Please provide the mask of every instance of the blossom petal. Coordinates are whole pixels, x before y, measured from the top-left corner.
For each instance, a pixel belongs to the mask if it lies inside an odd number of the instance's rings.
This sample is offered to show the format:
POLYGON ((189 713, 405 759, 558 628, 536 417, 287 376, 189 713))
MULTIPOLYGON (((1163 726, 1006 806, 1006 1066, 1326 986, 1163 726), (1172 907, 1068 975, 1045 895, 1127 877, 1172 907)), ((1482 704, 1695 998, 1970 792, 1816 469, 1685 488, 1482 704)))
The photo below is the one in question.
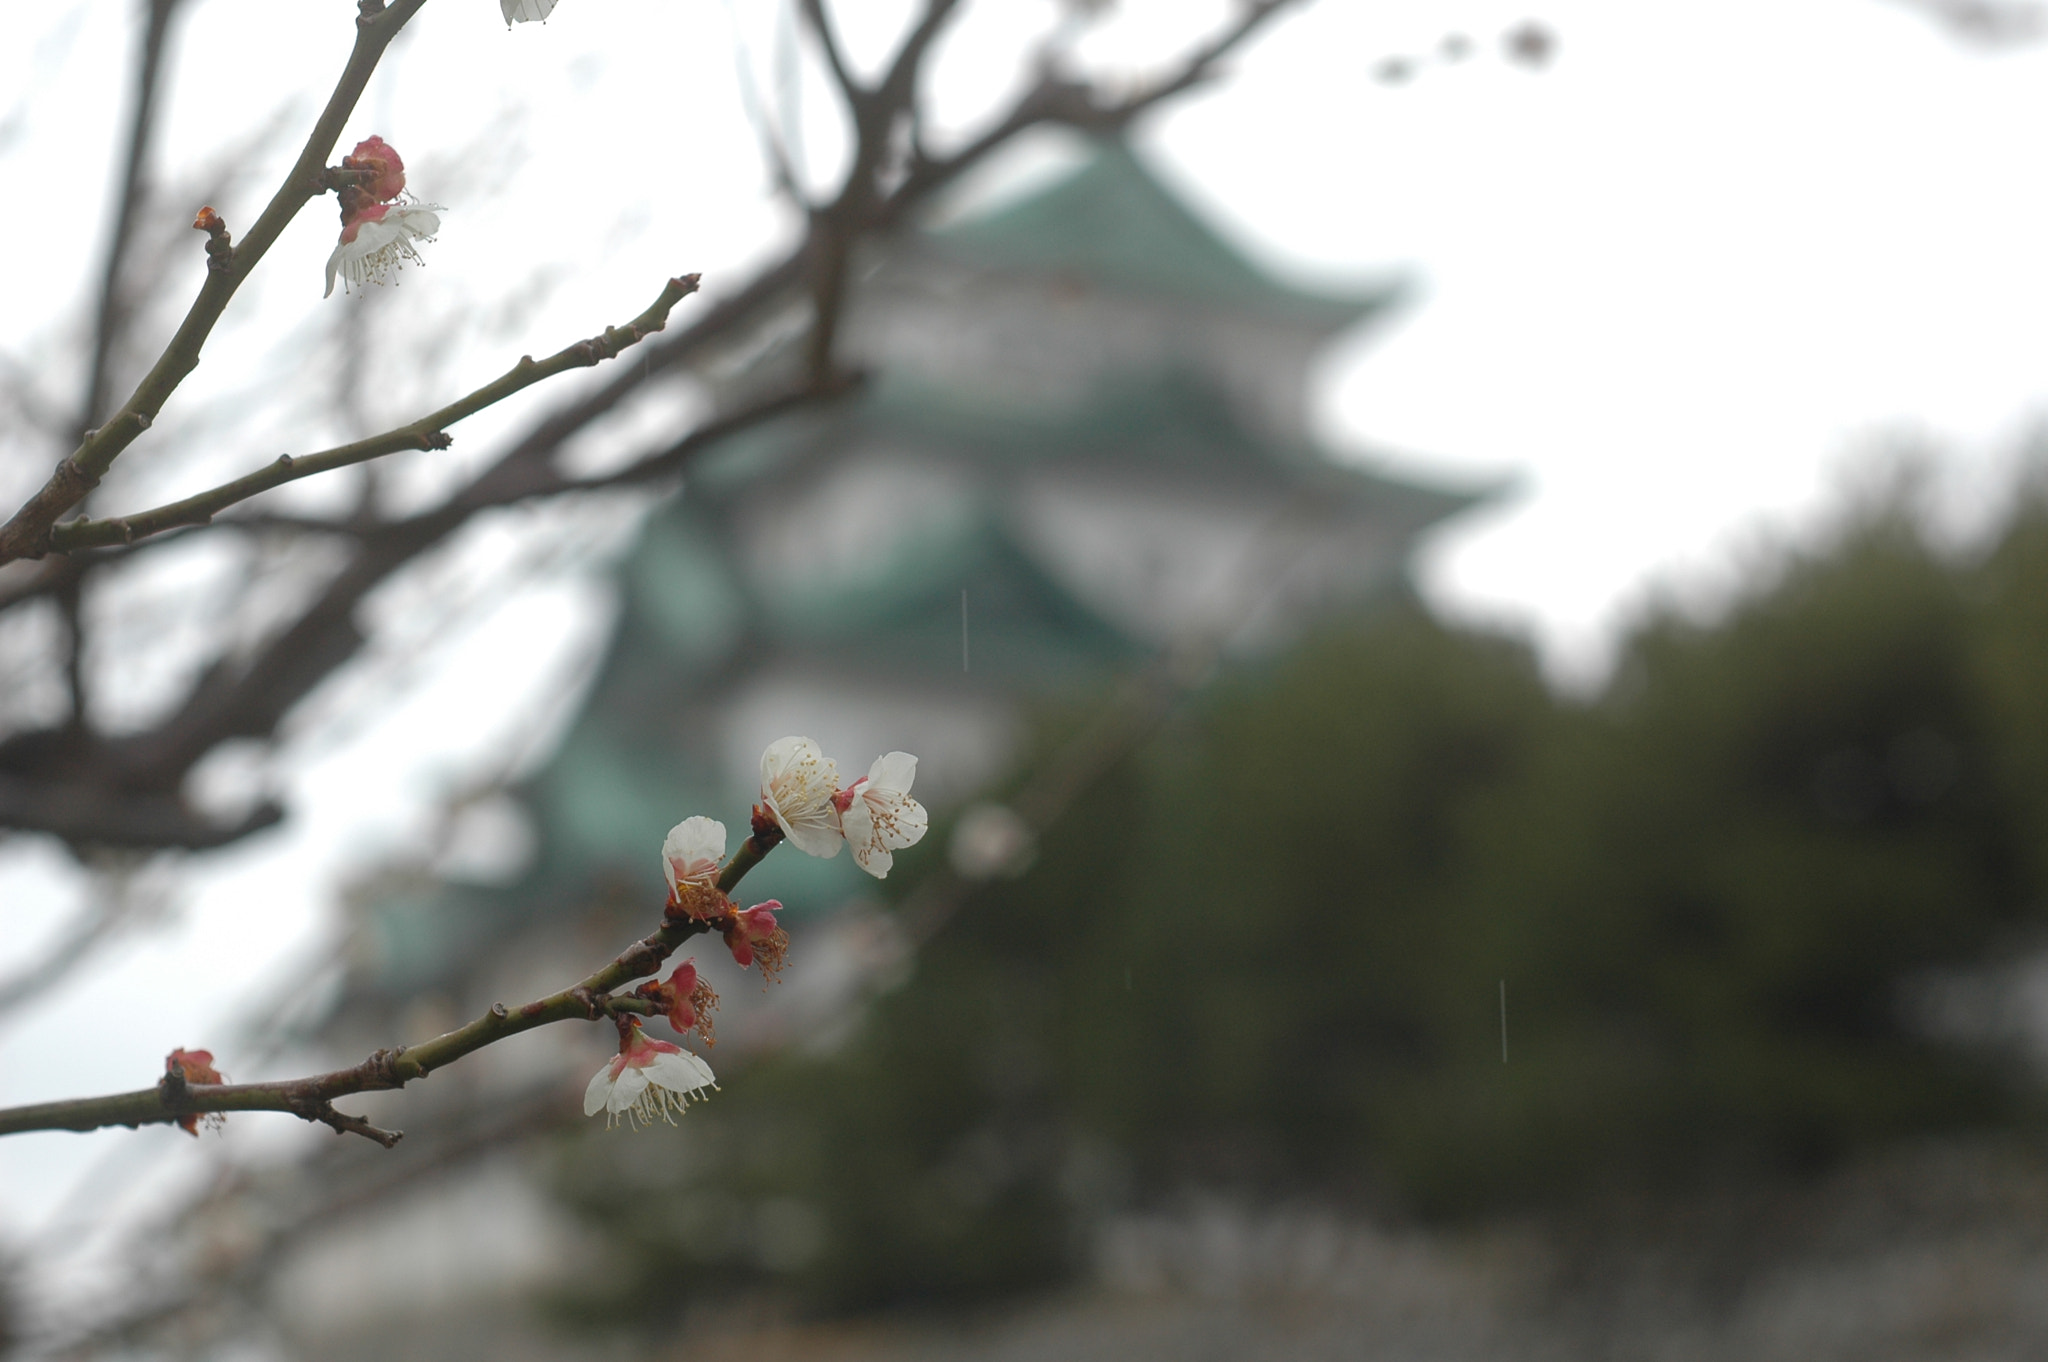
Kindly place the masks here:
POLYGON ((693 816, 676 825, 668 833, 662 848, 664 870, 671 892, 678 889, 679 881, 709 884, 714 880, 725 853, 727 834, 723 823, 703 816, 693 816))
POLYGON ((613 1086, 606 1103, 607 1112, 616 1114, 633 1107, 650 1083, 646 1068, 628 1065, 620 1074, 613 1086))
POLYGON ((884 878, 891 867, 892 859, 887 848, 875 834, 873 813, 866 798, 855 798, 841 816, 843 836, 860 868, 876 878, 884 878))
POLYGON ((688 1051, 678 1050, 672 1053, 663 1053, 646 1066, 646 1073, 652 1083, 682 1094, 691 1094, 713 1085, 713 1075, 707 1063, 688 1051))
POLYGON ((586 1116, 593 1116, 605 1109, 612 1090, 611 1063, 607 1061, 594 1076, 587 1088, 584 1100, 584 1112, 586 1116))
POLYGON ((903 795, 883 812, 879 812, 876 820, 878 833, 886 846, 892 849, 899 849, 913 845, 920 841, 928 829, 928 813, 920 803, 903 795))
POLYGON ((501 0, 501 9, 507 24, 545 20, 556 5, 557 0, 501 0))
POLYGON ((832 797, 840 791, 836 766, 810 738, 792 736, 776 740, 764 751, 761 762, 761 790, 763 801, 791 843, 809 855, 828 859, 836 855, 842 842, 838 810, 833 807, 832 797))
POLYGON ((914 755, 899 751, 892 751, 876 759, 869 772, 869 781, 873 788, 907 794, 912 786, 918 761, 914 755))
POLYGON ((352 238, 339 241, 327 264, 325 296, 330 296, 337 273, 350 283, 361 284, 380 280, 407 259, 422 260, 412 242, 431 239, 438 233, 441 221, 431 205, 396 205, 385 208, 380 205, 381 216, 356 222, 352 238))

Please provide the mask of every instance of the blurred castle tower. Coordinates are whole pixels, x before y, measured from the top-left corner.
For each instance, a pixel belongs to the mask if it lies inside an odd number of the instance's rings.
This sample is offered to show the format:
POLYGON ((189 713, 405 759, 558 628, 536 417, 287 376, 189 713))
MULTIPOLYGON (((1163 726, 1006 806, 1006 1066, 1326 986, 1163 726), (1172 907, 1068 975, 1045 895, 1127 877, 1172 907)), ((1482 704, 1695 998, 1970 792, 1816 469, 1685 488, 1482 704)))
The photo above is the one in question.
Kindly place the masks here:
MULTIPOLYGON (((1391 310, 1396 288, 1339 298, 1274 282, 1201 223, 1120 143, 1095 144, 1079 170, 1010 206, 880 243, 855 278, 843 324, 840 361, 873 376, 857 395, 717 446, 692 466, 683 495, 655 511, 619 569, 619 623, 588 700, 559 748, 518 795, 535 834, 532 861, 516 884, 384 883, 360 898, 350 975, 321 1039, 346 1056, 457 1022, 488 1004, 556 988, 650 926, 662 894, 657 849, 673 821, 706 812, 742 834, 763 746, 787 732, 812 735, 848 769, 897 747, 920 756, 916 793, 939 812, 1003 773, 1035 701, 1083 694, 1177 643, 1206 637, 1240 654, 1271 651, 1317 621, 1399 589, 1418 536, 1478 497, 1395 479, 1334 459, 1309 435, 1307 401, 1314 362, 1337 334, 1391 310)), ((505 1094, 548 1083, 541 1109, 571 1111, 556 1081, 587 1078, 589 1039, 560 1026, 482 1054, 403 1099, 407 1124, 454 1128, 464 1106, 506 1122, 505 1094)), ((795 907, 803 956, 829 953, 826 935, 801 928, 872 887, 845 856, 825 862, 791 854, 769 858, 746 887, 795 907)), ((450 1251, 389 1222, 359 1252, 314 1256, 323 1282, 450 1251)), ((773 348, 729 378, 729 392, 769 381, 790 356, 773 348)), ((752 987, 732 986, 722 1022, 743 1019, 752 987)), ((487 1200, 528 1216, 501 1173, 487 1200)))
MULTIPOLYGON (((1121 143, 1107 142, 1066 178, 1003 209, 884 243, 853 287, 842 332, 841 361, 874 375, 858 396, 725 443, 693 464, 684 494, 654 513, 620 568, 621 612, 609 655, 569 736, 523 793, 539 836, 536 861, 517 886, 383 898, 367 910, 375 965, 350 990, 381 1012, 421 988, 445 987, 476 963, 457 949, 483 920, 553 917, 607 876, 659 892, 657 846, 670 823, 698 811, 743 824, 763 746, 783 733, 806 733, 855 768, 890 748, 919 754, 918 795, 938 808, 970 794, 1005 768, 1031 700, 1080 691, 1191 635, 1228 635, 1236 652, 1271 650, 1321 618, 1398 587, 1418 535, 1478 498, 1388 477, 1330 457, 1307 431, 1312 365, 1335 335, 1390 310, 1397 288, 1344 297, 1299 291, 1268 278, 1193 216, 1121 143)), ((849 859, 771 858, 748 888, 823 910, 863 887, 849 859)), ((784 359, 773 349, 731 382, 752 387, 784 359)))

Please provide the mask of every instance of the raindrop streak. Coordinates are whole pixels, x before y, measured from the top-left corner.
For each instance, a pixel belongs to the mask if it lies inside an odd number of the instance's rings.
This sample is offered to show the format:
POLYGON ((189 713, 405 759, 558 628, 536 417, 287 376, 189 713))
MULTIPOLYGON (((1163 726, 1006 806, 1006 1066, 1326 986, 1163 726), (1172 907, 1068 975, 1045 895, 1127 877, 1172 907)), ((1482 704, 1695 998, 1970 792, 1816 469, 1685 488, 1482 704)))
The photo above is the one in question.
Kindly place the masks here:
POLYGON ((1502 978, 1499 987, 1501 1034, 1501 1056, 1504 1066, 1508 1061, 1507 1030, 1505 988, 1505 982, 1502 978))
POLYGON ((968 618, 968 610, 967 591, 963 588, 961 594, 962 652, 962 669, 964 674, 969 671, 968 618))

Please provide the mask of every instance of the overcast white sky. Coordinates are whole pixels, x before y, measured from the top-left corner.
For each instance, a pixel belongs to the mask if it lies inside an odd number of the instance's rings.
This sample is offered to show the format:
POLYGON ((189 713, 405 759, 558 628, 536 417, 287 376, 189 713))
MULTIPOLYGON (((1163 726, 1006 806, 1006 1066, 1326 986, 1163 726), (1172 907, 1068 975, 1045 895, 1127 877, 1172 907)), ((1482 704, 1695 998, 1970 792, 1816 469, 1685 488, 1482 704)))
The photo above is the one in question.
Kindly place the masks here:
MULTIPOLYGON (((1297 280, 1345 284, 1405 271, 1420 285, 1408 316, 1332 356, 1320 400, 1326 435, 1338 449, 1391 451, 1416 476, 1519 478, 1517 496, 1444 535, 1425 558, 1425 587, 1446 610, 1530 630, 1561 677, 1596 675, 1615 628, 1657 588, 1708 599, 1761 533, 1810 527, 1875 438, 1908 429, 1949 443, 1951 483, 1964 503, 1996 497, 2001 453, 2048 397, 2048 220, 2038 131, 2048 124, 2048 46, 1977 55, 1889 0, 1320 0, 1249 49, 1230 83, 1176 107, 1141 136, 1166 174, 1262 261, 1297 280), (1391 88, 1368 78, 1383 55, 1428 50, 1452 30, 1480 40, 1480 56, 1391 88), (1501 62, 1492 41, 1532 13, 1560 34, 1558 58, 1540 73, 1501 62)), ((787 218, 768 201, 736 91, 728 12, 710 0, 562 0, 552 22, 506 33, 491 0, 434 0, 377 79, 342 143, 379 131, 407 155, 415 191, 449 206, 428 266, 378 303, 372 324, 400 337, 426 317, 496 310, 500 332, 450 348, 443 391, 462 391, 524 350, 543 352, 640 311, 668 274, 699 268, 715 295, 786 237, 787 218), (524 169, 489 190, 497 159, 524 169)), ((282 768, 297 815, 289 828, 178 872, 176 924, 106 951, 83 981, 131 1001, 90 1026, 52 1010, 0 1025, 0 1103, 145 1084, 171 1046, 215 1043, 247 992, 316 950, 338 876, 396 843, 449 782, 503 751, 602 626, 586 576, 523 590, 446 642, 406 704, 298 750, 282 768)), ((61 345, 85 295, 128 59, 125 0, 88 0, 15 13, 0 61, 0 165, 13 191, 0 225, 0 350, 66 393, 61 345)), ((269 160, 280 167, 345 51, 350 1, 204 0, 180 37, 163 168, 188 170, 282 106, 297 115, 269 160)), ((319 298, 332 210, 316 206, 274 250, 181 402, 217 401, 356 301, 319 298)), ((0 1235, 35 1227, 93 1162, 188 1148, 163 1129, 0 1141, 0 1235)), ((945 49, 934 96, 961 127, 1012 85, 1017 44, 1052 14, 1044 0, 979 0, 945 49)), ((0 849, 1 962, 27 954, 77 889, 50 849, 19 841, 0 849)), ((1111 66, 1156 54, 1228 13, 1224 0, 1134 0, 1087 52, 1111 66)), ((909 0, 842 5, 856 49, 878 52, 909 0)), ((452 459, 488 456, 491 433, 550 400, 542 393, 466 428, 452 459)), ((821 91, 805 99, 808 151, 827 166, 836 138, 821 91)), ((274 179, 218 205, 239 233, 274 179)), ((313 447, 329 416, 308 415, 281 447, 313 447)), ((197 240, 167 289, 188 297, 200 267, 197 240)), ((761 51, 765 0, 734 0, 761 51)))

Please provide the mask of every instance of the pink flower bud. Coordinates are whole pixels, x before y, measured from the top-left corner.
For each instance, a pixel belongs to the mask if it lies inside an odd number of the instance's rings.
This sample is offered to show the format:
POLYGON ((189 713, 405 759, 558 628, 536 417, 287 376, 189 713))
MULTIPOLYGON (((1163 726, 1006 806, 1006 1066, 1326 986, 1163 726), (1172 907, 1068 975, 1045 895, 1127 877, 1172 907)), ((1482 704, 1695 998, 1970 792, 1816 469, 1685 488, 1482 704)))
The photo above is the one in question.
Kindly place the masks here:
MULTIPOLYGON (((226 1079, 213 1068, 213 1056, 210 1051, 173 1049, 166 1059, 166 1076, 180 1078, 188 1085, 202 1084, 215 1085, 223 1083, 226 1079)), ((196 1138, 201 1116, 195 1112, 178 1117, 177 1125, 196 1138)), ((217 1112, 206 1117, 209 1123, 218 1124, 224 1119, 217 1112)))
POLYGON ((778 927, 775 915, 783 906, 779 901, 769 900, 734 914, 723 930, 724 939, 736 963, 745 968, 759 961, 763 975, 772 979, 780 971, 785 960, 788 944, 787 934, 778 927))
POLYGON ((342 159, 344 169, 373 171, 375 177, 360 187, 371 201, 388 202, 395 199, 404 191, 406 184, 403 162, 398 153, 379 136, 374 135, 357 144, 352 153, 342 159))
POLYGON ((675 969, 667 980, 642 984, 635 991, 636 995, 653 1003, 680 1035, 696 1030, 709 1046, 715 1042, 710 1014, 718 1005, 718 996, 706 981, 702 980, 692 961, 684 961, 675 969))

